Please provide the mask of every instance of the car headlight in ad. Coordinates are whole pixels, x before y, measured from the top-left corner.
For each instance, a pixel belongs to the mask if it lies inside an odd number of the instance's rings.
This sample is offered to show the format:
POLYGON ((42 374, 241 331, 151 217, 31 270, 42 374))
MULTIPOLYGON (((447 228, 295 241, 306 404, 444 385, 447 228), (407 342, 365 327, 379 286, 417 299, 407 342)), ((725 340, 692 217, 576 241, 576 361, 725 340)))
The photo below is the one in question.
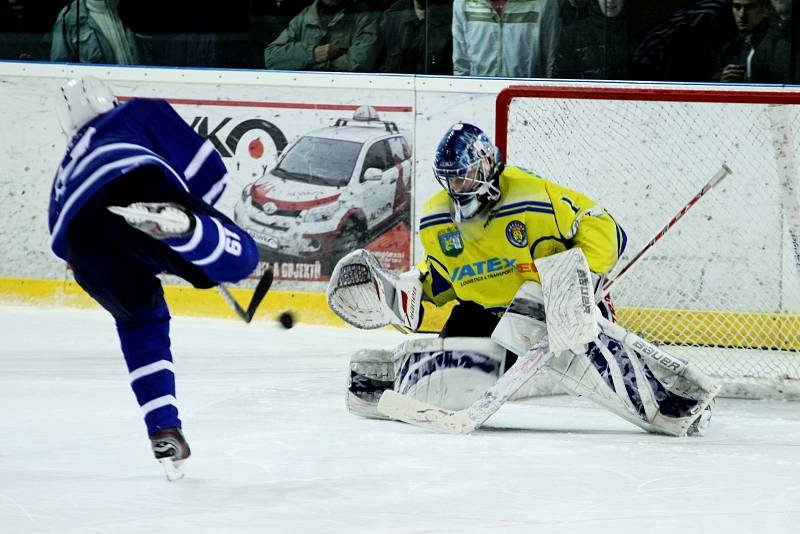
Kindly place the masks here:
POLYGON ((330 220, 335 216, 339 209, 339 204, 335 202, 326 205, 318 206, 307 210, 303 216, 303 220, 306 222, 322 222, 330 220))

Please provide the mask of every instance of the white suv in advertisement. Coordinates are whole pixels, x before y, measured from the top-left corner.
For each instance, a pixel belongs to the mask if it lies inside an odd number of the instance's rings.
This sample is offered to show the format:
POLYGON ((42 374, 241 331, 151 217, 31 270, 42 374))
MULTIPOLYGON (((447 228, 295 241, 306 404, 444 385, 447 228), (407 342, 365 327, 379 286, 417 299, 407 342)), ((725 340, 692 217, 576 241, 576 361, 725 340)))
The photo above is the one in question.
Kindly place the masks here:
POLYGON ((273 261, 289 259, 307 262, 320 261, 327 271, 344 254, 364 245, 400 221, 410 222, 410 199, 412 172, 411 148, 407 138, 392 121, 381 121, 373 107, 361 106, 351 119, 339 119, 331 126, 302 135, 288 146, 279 156, 274 167, 258 180, 245 186, 234 210, 235 221, 252 235, 261 250, 262 259, 273 261))

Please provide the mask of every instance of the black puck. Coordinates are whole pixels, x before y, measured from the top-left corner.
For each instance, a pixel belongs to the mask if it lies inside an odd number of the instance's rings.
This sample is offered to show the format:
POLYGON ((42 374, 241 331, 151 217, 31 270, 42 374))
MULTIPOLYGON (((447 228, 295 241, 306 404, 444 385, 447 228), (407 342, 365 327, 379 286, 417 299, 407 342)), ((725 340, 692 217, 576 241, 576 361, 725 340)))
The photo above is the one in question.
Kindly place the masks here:
POLYGON ((287 329, 291 329, 294 325, 295 320, 294 315, 291 311, 283 311, 279 317, 279 321, 282 326, 287 329))

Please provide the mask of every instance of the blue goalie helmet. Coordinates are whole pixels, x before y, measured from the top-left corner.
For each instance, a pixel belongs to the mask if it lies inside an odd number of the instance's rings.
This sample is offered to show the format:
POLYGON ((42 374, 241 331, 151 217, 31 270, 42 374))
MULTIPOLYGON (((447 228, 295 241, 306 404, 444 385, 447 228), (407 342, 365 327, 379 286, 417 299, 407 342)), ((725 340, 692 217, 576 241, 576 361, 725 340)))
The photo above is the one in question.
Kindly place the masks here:
POLYGON ((501 164, 499 151, 490 141, 487 135, 478 127, 465 123, 457 123, 451 127, 439 143, 435 153, 433 169, 436 179, 454 201, 456 220, 472 218, 500 197, 499 180, 501 164))

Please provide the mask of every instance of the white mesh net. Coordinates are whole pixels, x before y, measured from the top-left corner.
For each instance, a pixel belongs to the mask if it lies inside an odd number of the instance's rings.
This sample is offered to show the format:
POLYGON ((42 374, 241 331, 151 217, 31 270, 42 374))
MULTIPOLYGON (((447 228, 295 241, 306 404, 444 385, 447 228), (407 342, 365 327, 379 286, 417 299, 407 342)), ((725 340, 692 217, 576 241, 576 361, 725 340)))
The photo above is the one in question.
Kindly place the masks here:
POLYGON ((606 207, 628 233, 628 246, 616 270, 624 266, 648 241, 693 198, 725 162, 734 173, 704 197, 614 287, 613 294, 621 324, 655 342, 666 344, 669 351, 697 362, 703 370, 725 382, 724 395, 789 398, 800 396, 800 278, 789 231, 797 222, 797 169, 794 158, 800 147, 800 93, 748 92, 615 88, 605 95, 572 85, 566 95, 563 88, 531 86, 507 89, 498 101, 498 144, 505 148, 507 162, 584 193, 606 207))

